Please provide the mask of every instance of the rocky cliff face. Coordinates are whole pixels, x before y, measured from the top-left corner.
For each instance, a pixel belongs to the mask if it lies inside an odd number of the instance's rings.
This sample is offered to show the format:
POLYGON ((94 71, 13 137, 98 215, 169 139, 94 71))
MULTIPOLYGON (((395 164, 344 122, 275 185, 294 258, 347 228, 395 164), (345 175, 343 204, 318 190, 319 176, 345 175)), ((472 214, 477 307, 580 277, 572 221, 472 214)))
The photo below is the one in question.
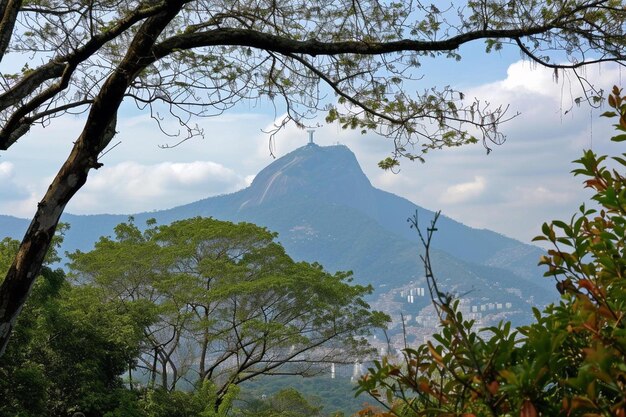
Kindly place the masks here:
POLYGON ((249 207, 271 204, 281 198, 297 196, 300 200, 313 200, 344 205, 362 210, 366 210, 374 204, 372 192, 374 190, 369 181, 362 171, 354 155, 346 146, 340 145, 323 147, 313 144, 309 144, 290 153, 275 161, 264 169, 257 175, 246 193, 248 199, 243 203, 249 207))

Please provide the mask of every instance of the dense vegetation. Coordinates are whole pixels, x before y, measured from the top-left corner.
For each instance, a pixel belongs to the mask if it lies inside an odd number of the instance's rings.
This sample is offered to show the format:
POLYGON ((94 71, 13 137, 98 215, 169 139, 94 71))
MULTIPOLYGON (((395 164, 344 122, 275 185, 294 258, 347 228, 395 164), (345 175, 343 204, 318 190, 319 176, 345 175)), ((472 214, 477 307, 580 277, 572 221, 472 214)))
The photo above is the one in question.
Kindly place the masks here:
POLYGON ((239 400, 244 402, 263 398, 288 389, 293 389, 299 392, 313 404, 323 406, 322 413, 330 414, 342 413, 346 416, 350 416, 358 410, 374 402, 365 395, 355 396, 356 381, 353 381, 350 375, 341 375, 332 380, 331 375, 327 372, 318 376, 303 378, 295 376, 274 376, 256 379, 242 385, 239 396, 239 400))
MULTIPOLYGON (((370 350, 362 338, 372 327, 384 325, 387 316, 369 310, 362 297, 371 292, 371 287, 350 285, 350 273, 329 274, 319 265, 293 261, 274 240, 277 235, 248 223, 235 224, 204 218, 194 218, 163 226, 150 225, 142 232, 131 222, 117 225, 115 238, 102 237, 91 252, 70 254, 70 279, 60 270, 44 269, 16 329, 15 340, 0 361, 0 416, 67 416, 78 410, 88 416, 192 416, 234 413, 233 405, 240 383, 261 375, 308 375, 317 373, 330 362, 351 362, 370 350)), ((306 404, 304 398, 290 392, 278 391, 262 408, 267 411, 288 400, 306 404)), ((17 242, 6 238, 0 246, 2 267, 6 268, 17 247, 17 242)))
MULTIPOLYGON (((403 361, 385 360, 378 362, 360 382, 359 392, 368 392, 381 406, 361 410, 361 416, 516 416, 525 417, 548 416, 626 416, 626 176, 626 154, 608 159, 587 150, 572 173, 586 177, 584 184, 595 192, 591 204, 585 205, 568 221, 555 221, 543 225, 543 235, 538 238, 554 245, 539 262, 548 268, 545 275, 554 279, 561 296, 560 302, 549 306, 542 312, 534 310, 536 322, 514 330, 509 322, 487 329, 475 329, 472 321, 465 320, 457 308, 458 304, 435 280, 429 257, 425 257, 426 274, 442 328, 427 344, 404 350, 403 361)), ((607 101, 612 109, 603 115, 617 119, 615 126, 619 133, 611 139, 617 142, 626 141, 626 98, 616 86, 607 101)), ((422 236, 427 250, 435 228, 434 223, 422 236)))

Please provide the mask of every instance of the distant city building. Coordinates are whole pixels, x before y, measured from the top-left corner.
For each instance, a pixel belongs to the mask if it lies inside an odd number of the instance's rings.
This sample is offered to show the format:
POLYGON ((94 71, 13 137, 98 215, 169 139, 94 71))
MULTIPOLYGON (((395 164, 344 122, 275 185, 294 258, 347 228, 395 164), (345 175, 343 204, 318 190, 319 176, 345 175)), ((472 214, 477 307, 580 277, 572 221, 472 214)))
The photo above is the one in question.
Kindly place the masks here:
POLYGON ((360 378, 363 373, 362 365, 357 359, 354 364, 353 373, 351 379, 352 382, 355 382, 360 378))

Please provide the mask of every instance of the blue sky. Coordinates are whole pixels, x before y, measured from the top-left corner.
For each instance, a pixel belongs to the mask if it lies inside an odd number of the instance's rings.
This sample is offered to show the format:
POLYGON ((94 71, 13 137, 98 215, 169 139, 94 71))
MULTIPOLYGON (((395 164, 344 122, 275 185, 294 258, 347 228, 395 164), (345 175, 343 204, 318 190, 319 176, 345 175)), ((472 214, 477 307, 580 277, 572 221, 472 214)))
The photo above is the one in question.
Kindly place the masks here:
MULTIPOLYGON (((402 196, 426 208, 437 210, 470 226, 490 229, 527 242, 539 233, 541 222, 556 218, 568 218, 589 195, 569 173, 573 167, 570 162, 591 145, 600 153, 615 153, 623 151, 615 144, 609 143, 610 121, 597 117, 603 110, 592 110, 587 106, 574 107, 566 114, 578 92, 575 80, 564 76, 554 79, 552 72, 520 61, 519 53, 513 48, 486 55, 481 43, 462 49, 463 58, 459 63, 440 59, 423 63, 422 89, 434 85, 451 85, 462 90, 469 99, 476 98, 498 104, 510 104, 511 114, 519 111, 521 115, 502 127, 509 140, 487 156, 482 145, 444 150, 429 154, 426 164, 404 161, 398 174, 380 171, 376 163, 390 154, 392 143, 384 138, 343 130, 332 124, 316 129, 315 140, 320 145, 345 144, 353 150, 365 172, 375 186, 402 196)), ((206 132, 204 139, 193 139, 176 148, 164 150, 158 146, 175 140, 164 136, 149 116, 128 106, 123 107, 118 122, 118 134, 113 143, 121 142, 103 158, 104 167, 90 175, 88 183, 65 210, 72 213, 131 213, 172 207, 210 196, 232 192, 247 186, 257 172, 273 160, 269 152, 268 135, 262 132, 273 124, 273 112, 267 102, 254 107, 240 104, 235 110, 216 118, 195 120, 206 132)), ((45 128, 37 127, 7 152, 0 154, 0 213, 29 217, 68 152, 82 125, 83 118, 71 116, 56 120, 45 128)), ((308 134, 290 125, 276 136, 274 153, 279 156, 307 143, 308 134)), ((606 91, 621 81, 621 73, 616 67, 588 68, 586 76, 606 91)), ((179 128, 173 120, 165 125, 174 132, 179 128)))

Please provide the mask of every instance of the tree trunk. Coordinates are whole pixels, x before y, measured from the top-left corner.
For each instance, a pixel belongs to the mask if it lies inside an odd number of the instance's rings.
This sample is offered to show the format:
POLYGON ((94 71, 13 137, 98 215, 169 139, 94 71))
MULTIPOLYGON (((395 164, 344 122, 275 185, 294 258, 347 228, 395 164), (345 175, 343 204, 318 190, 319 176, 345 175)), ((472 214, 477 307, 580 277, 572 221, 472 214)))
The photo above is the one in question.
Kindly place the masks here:
POLYGON ((177 367, 170 357, 169 361, 172 372, 171 382, 171 386, 167 388, 169 392, 173 392, 176 388, 176 386, 178 379, 178 371, 177 367))
POLYGON ((208 318, 209 313, 208 312, 208 307, 203 307, 204 311, 204 316, 205 324, 203 327, 203 337, 201 345, 201 353, 199 367, 199 371, 200 379, 203 380, 206 376, 206 361, 208 350, 209 341, 208 318))
POLYGON ((150 388, 154 389, 156 385, 157 370, 158 358, 158 354, 156 346, 154 349, 154 357, 151 372, 150 388))
POLYGON ((171 0, 164 12, 149 18, 142 24, 128 48, 126 55, 114 72, 109 76, 93 103, 83 130, 66 161, 63 165, 38 206, 36 213, 22 241, 15 259, 0 287, 0 357, 4 354, 12 329, 27 299, 35 279, 38 275, 65 206, 86 181, 88 173, 92 168, 99 168, 98 156, 107 146, 115 134, 117 112, 128 87, 138 72, 153 62, 154 58, 151 54, 151 50, 159 35, 187 0, 171 0))
POLYGON ((161 366, 162 370, 161 379, 161 385, 164 390, 168 390, 168 379, 167 368, 168 358, 164 358, 163 357, 161 366))
POLYGON ((2 60, 9 45, 12 35, 17 16, 22 5, 22 0, 0 0, 0 61, 2 60))
POLYGON ((132 367, 132 360, 129 360, 128 364, 129 382, 129 388, 131 391, 135 388, 133 386, 132 367))
POLYGON ((83 135, 81 135, 69 157, 50 186, 44 197, 39 204, 35 215, 22 241, 15 259, 8 272, 0 288, 0 356, 4 353, 14 324, 25 303, 34 282, 40 271, 45 256, 48 250, 57 225, 65 206, 86 181, 88 172, 93 167, 97 167, 97 152, 82 146, 83 135))

